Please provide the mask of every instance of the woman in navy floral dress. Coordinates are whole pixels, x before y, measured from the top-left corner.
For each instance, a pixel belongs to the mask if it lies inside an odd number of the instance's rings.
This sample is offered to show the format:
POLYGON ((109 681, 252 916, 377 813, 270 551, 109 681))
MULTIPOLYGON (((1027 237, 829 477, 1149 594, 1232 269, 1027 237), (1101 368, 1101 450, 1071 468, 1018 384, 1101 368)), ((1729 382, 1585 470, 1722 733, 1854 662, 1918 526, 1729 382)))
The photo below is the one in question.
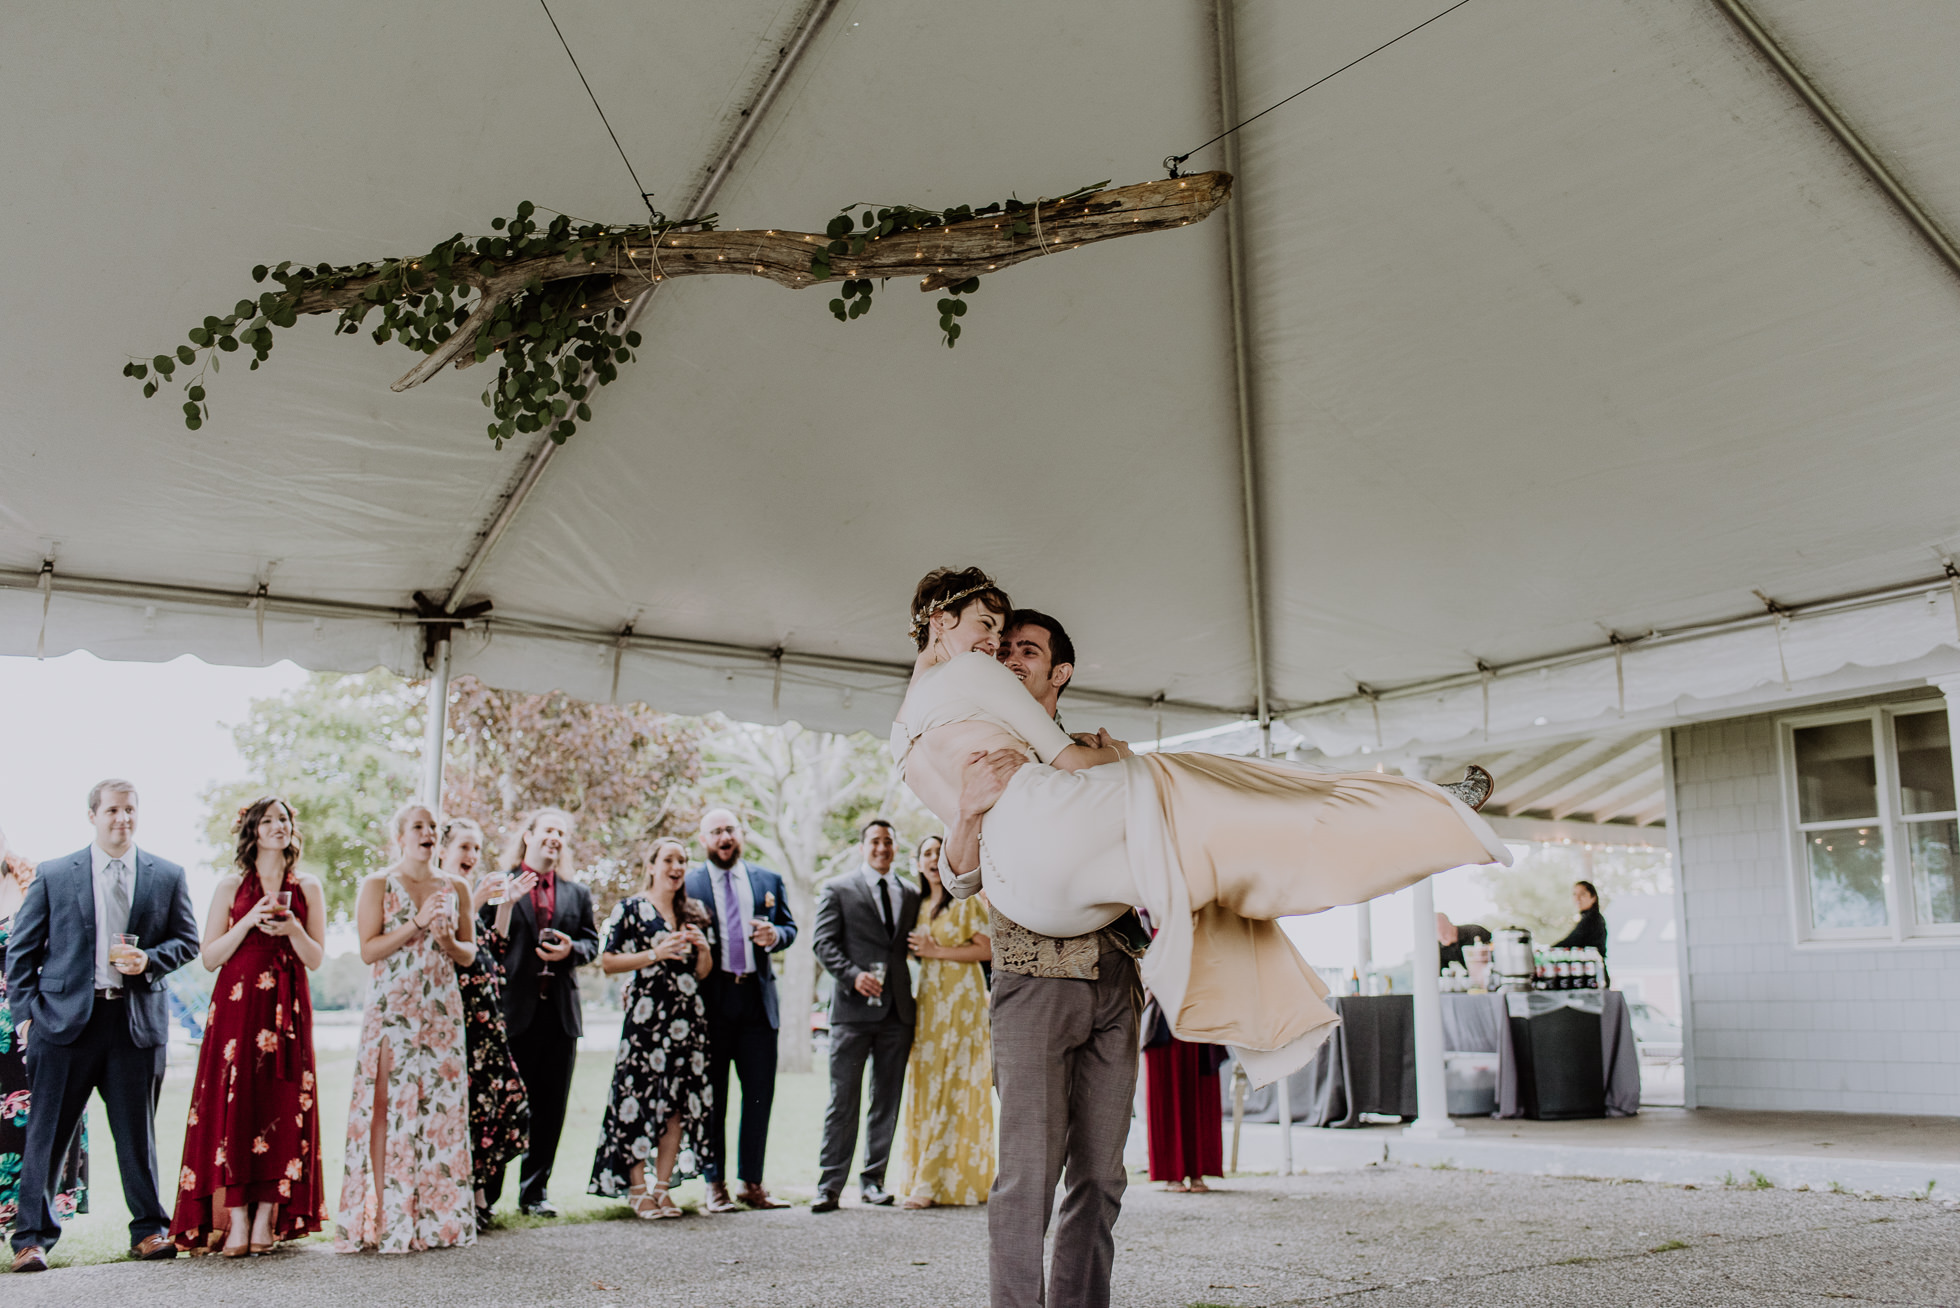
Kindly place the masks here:
POLYGON ((530 1109, 527 1094, 511 1053, 501 997, 504 981, 500 960, 514 900, 529 894, 533 879, 528 873, 513 880, 500 870, 490 869, 477 876, 484 840, 480 825, 468 818, 447 819, 442 830, 442 871, 472 884, 472 917, 497 900, 492 926, 482 931, 474 962, 457 970, 464 1008, 468 1065, 470 1146, 478 1231, 488 1230, 494 1220, 487 1202, 482 1179, 500 1172, 528 1147, 530 1109))
POLYGON ((680 841, 661 840, 649 852, 644 890, 620 903, 608 919, 600 962, 605 973, 633 972, 624 997, 625 1017, 589 1192, 628 1199, 636 1216, 651 1219, 682 1216, 667 1191, 700 1171, 712 1092, 707 1081, 707 1031, 700 983, 711 967, 706 909, 686 896, 687 853, 680 841), (649 1155, 652 1159, 655 1185, 646 1185, 649 1155))
MULTIPOLYGON (((4 976, 0 974, 0 1234, 11 1230, 17 1211, 22 1154, 32 1097, 25 1066, 24 1048, 7 1001, 4 976)), ((63 1162, 54 1207, 57 1216, 64 1220, 77 1213, 87 1213, 88 1161, 86 1115, 63 1162)), ((0 960, 4 954, 14 915, 35 874, 33 865, 8 851, 4 834, 0 834, 0 960)))

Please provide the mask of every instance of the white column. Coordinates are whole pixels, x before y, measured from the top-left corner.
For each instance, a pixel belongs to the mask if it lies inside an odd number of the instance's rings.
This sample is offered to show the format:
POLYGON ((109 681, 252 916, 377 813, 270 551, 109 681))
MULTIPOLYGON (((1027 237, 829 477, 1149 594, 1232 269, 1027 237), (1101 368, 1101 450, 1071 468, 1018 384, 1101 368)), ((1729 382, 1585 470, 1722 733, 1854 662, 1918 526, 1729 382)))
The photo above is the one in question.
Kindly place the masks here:
POLYGON ((439 815, 441 802, 450 662, 450 641, 445 637, 436 644, 435 662, 429 681, 424 747, 423 773, 420 800, 439 815))
POLYGON ((1364 901, 1355 905, 1357 958, 1355 971, 1362 993, 1366 993, 1366 985, 1368 974, 1372 966, 1372 901, 1364 901))
POLYGON ((1414 887, 1413 923, 1415 943, 1412 957, 1414 1009, 1414 1036, 1418 1107, 1418 1118, 1403 1131, 1408 1138, 1435 1139, 1465 1135, 1464 1129, 1453 1124, 1448 1115, 1439 979, 1440 955, 1432 878, 1425 878, 1414 887))

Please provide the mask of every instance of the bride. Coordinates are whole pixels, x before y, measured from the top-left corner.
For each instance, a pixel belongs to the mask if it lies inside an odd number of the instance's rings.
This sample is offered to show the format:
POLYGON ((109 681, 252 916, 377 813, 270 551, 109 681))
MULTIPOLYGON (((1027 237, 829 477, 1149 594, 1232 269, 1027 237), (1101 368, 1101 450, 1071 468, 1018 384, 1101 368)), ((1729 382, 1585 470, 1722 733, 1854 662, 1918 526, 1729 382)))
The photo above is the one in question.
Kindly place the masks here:
POLYGON ((1478 767, 1453 788, 1379 773, 1319 773, 1269 761, 1186 753, 1137 755, 1105 733, 1072 739, 994 656, 1013 605, 985 572, 970 569, 936 569, 920 581, 912 603, 912 633, 920 653, 892 733, 892 748, 905 784, 948 828, 948 889, 967 896, 983 885, 992 904, 1013 921, 1043 935, 1067 938, 1100 930, 1134 907, 1146 913, 1157 935, 1142 961, 1143 976, 1181 1040, 1234 1045, 1256 1083, 1270 1081, 1304 1064, 1339 1021, 1324 1001, 1326 988, 1277 925, 1277 918, 1366 901, 1460 865, 1512 861, 1502 842, 1473 808, 1489 797, 1491 778, 1478 767), (1011 773, 997 798, 971 781, 988 768, 1011 773), (975 789, 992 801, 977 809, 975 789))

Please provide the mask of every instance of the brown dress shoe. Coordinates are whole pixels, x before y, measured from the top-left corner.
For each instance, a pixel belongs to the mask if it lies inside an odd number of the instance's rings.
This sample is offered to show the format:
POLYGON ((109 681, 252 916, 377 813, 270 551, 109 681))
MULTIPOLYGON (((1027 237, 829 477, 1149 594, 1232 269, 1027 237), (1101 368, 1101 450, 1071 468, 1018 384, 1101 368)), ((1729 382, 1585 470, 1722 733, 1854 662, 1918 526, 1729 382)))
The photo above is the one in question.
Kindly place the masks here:
POLYGON ((145 1238, 130 1249, 132 1259, 148 1261, 174 1259, 179 1251, 166 1234, 153 1234, 145 1238))
POLYGON ((13 1258, 11 1270, 17 1273, 46 1271, 48 1267, 45 1251, 41 1246, 30 1246, 18 1251, 13 1258))
POLYGON ((752 1209, 782 1209, 792 1206, 786 1201, 778 1200, 772 1197, 760 1183, 745 1183, 739 1195, 740 1202, 752 1209))
POLYGON ((729 1213, 739 1211, 739 1206, 730 1198, 725 1182, 709 1182, 707 1199, 704 1208, 707 1213, 714 1214, 729 1213))

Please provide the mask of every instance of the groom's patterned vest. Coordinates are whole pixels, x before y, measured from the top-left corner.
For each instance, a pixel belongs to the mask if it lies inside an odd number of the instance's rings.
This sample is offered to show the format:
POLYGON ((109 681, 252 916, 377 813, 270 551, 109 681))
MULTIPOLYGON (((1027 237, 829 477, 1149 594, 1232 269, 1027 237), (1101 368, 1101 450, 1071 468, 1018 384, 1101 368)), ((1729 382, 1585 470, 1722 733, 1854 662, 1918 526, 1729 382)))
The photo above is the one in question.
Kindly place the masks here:
POLYGON ((1089 934, 1066 938, 1054 938, 1038 934, 1006 918, 998 908, 989 904, 991 924, 992 966, 997 970, 1022 975, 1056 979, 1099 980, 1099 958, 1108 949, 1119 949, 1134 958, 1141 956, 1131 941, 1118 929, 1120 923, 1089 934))

